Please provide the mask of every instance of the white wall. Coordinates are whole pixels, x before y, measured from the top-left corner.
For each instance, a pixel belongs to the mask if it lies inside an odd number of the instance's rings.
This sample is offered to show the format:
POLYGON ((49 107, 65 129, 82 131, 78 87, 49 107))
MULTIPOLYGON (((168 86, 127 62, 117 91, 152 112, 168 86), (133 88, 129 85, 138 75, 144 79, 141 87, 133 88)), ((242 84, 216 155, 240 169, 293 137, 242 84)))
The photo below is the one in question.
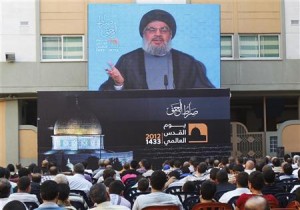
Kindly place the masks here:
POLYGON ((0 62, 5 62, 5 52, 14 52, 15 54, 16 62, 35 62, 36 60, 36 0, 0 0, 0 49, 0 62))
POLYGON ((285 27, 286 35, 285 33, 286 39, 286 58, 289 59, 300 59, 300 0, 285 0, 284 2, 285 12, 284 10, 285 16, 285 27), (298 24, 293 24, 292 25, 291 20, 298 21, 298 24))

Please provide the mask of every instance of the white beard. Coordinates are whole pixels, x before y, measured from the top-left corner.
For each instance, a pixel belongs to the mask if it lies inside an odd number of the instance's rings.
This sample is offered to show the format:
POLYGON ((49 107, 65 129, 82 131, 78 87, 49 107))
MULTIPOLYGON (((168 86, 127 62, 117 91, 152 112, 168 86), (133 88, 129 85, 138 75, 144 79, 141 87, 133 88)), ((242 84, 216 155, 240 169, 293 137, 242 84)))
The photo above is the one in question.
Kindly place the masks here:
POLYGON ((148 53, 155 56, 162 56, 166 55, 170 51, 172 47, 171 46, 171 39, 166 43, 165 43, 161 46, 155 46, 150 43, 152 42, 147 41, 144 36, 143 39, 143 50, 148 53))

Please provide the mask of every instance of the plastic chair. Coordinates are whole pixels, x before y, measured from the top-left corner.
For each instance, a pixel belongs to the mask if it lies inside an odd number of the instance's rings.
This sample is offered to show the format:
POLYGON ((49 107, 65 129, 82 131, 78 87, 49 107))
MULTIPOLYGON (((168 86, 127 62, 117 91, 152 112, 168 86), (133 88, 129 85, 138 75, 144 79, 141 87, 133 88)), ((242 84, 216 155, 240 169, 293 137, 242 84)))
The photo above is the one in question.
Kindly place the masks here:
POLYGON ((212 203, 199 203, 195 205, 192 209, 193 210, 230 210, 232 209, 231 205, 224 203, 214 202, 210 202, 212 203))
POLYGON ((173 205, 168 205, 160 206, 156 205, 158 206, 149 206, 142 209, 143 210, 178 210, 180 209, 179 206, 173 205))
POLYGON ((234 210, 236 206, 236 203, 237 199, 241 196, 233 196, 228 202, 228 204, 232 206, 232 210, 234 210))
POLYGON ((293 193, 279 193, 275 194, 276 199, 279 201, 279 207, 284 208, 292 201, 296 199, 296 195, 293 193))
POLYGON ((184 203, 182 203, 185 210, 192 210, 193 206, 201 201, 200 200, 199 195, 198 194, 197 196, 194 196, 188 197, 182 202, 184 203))
POLYGON ((168 188, 164 191, 167 193, 171 194, 175 194, 179 192, 182 192, 182 186, 173 186, 168 188))
POLYGON ((297 209, 297 205, 298 207, 297 202, 298 201, 291 201, 291 203, 290 201, 286 207, 287 208, 292 208, 297 209))
POLYGON ((223 194, 229 191, 230 190, 226 190, 222 191, 219 191, 214 194, 214 198, 216 201, 220 201, 219 200, 223 194))
POLYGON ((73 201, 71 200, 70 202, 72 206, 76 208, 78 210, 87 210, 87 209, 82 202, 78 201, 73 201))
POLYGON ((39 205, 37 203, 33 202, 24 202, 24 203, 28 209, 28 210, 32 210, 38 208, 39 205))
POLYGON ((82 197, 85 201, 89 207, 92 207, 93 205, 92 201, 90 200, 84 191, 80 190, 70 190, 70 194, 74 194, 82 196, 82 197))

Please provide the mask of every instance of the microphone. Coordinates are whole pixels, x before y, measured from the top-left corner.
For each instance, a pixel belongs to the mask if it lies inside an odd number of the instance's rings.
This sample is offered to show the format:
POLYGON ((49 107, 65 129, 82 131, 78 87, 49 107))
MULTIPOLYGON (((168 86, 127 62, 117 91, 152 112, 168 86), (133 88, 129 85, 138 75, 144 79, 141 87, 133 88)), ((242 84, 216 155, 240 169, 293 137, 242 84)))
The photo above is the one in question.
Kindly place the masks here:
POLYGON ((168 88, 168 76, 166 75, 164 75, 164 84, 166 91, 168 88))

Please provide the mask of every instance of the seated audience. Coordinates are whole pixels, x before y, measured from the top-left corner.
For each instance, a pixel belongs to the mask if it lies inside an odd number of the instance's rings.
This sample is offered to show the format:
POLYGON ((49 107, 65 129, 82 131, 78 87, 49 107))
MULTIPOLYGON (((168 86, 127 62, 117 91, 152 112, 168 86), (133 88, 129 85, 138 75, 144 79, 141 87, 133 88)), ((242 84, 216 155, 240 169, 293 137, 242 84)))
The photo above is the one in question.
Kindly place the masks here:
POLYGON ((253 160, 247 160, 247 162, 246 162, 244 171, 246 172, 250 175, 252 172, 256 170, 255 168, 255 164, 253 160))
POLYGON ((46 174, 42 176, 42 178, 41 183, 42 183, 47 180, 53 180, 53 179, 58 173, 58 168, 55 166, 51 166, 49 169, 49 173, 46 174))
POLYGON ((46 180, 41 186, 41 197, 43 201, 43 203, 39 205, 39 207, 35 209, 38 210, 50 210, 48 209, 55 210, 64 210, 64 208, 58 206, 57 203, 59 191, 58 190, 58 185, 55 181, 51 180, 46 180))
POLYGON ((293 169, 291 164, 289 163, 285 163, 282 165, 283 175, 282 173, 279 177, 279 180, 294 178, 296 178, 298 177, 293 174, 293 169))
POLYGON ((253 171, 249 176, 248 186, 251 192, 251 194, 242 194, 238 199, 236 202, 236 210, 243 210, 245 205, 245 202, 250 198, 257 195, 262 196, 266 199, 268 203, 270 203, 274 204, 278 206, 279 204, 278 200, 272 195, 270 194, 266 195, 262 195, 262 191, 261 191, 264 185, 264 178, 262 172, 257 171, 253 171))
POLYGON ((16 200, 12 200, 14 201, 10 201, 7 203, 5 205, 2 209, 3 210, 28 210, 26 206, 23 202, 16 200))
POLYGON ((204 203, 217 202, 213 199, 215 192, 216 194, 216 184, 213 182, 209 180, 202 182, 200 189, 200 203, 204 203))
POLYGON ((5 178, 0 178, 0 209, 4 208, 2 207, 8 202, 12 200, 9 197, 9 196, 11 192, 11 185, 9 181, 5 178))
POLYGON ((17 188, 18 188, 17 192, 10 195, 9 198, 12 200, 18 200, 22 202, 33 202, 37 204, 38 205, 40 204, 36 195, 32 194, 30 194, 31 188, 31 184, 30 186, 31 181, 29 177, 27 176, 22 176, 24 177, 20 177, 17 184, 17 188))
POLYGON ((131 203, 123 197, 123 193, 125 188, 124 184, 119 180, 114 180, 116 181, 111 182, 109 186, 109 188, 110 202, 114 205, 118 205, 125 206, 129 208, 131 208, 131 203))
POLYGON ((217 182, 216 181, 217 187, 217 192, 224 191, 228 191, 233 190, 237 187, 236 186, 228 182, 229 180, 227 171, 225 169, 221 169, 221 170, 217 172, 216 178, 217 182))
POLYGON ((123 206, 119 205, 115 205, 111 204, 110 199, 110 197, 107 191, 106 192, 106 187, 105 185, 101 183, 97 183, 91 187, 90 193, 90 197, 93 203, 95 203, 95 207, 90 209, 91 210, 130 210, 128 207, 123 206))
POLYGON ((182 187, 182 192, 191 194, 193 193, 197 193, 196 190, 196 186, 194 182, 192 181, 187 181, 182 187))
POLYGON ((275 172, 271 169, 273 168, 267 168, 270 166, 266 165, 267 166, 263 168, 264 183, 265 183, 264 187, 262 189, 262 193, 265 194, 271 194, 276 195, 274 194, 280 193, 284 191, 283 187, 276 184, 275 181, 275 176, 276 178, 275 172))
POLYGON ((85 179, 84 174, 84 167, 82 163, 76 163, 74 167, 74 175, 72 176, 67 176, 69 184, 71 190, 79 190, 84 191, 88 196, 89 192, 89 191, 92 185, 92 183, 85 179))
POLYGON ((71 204, 69 199, 70 189, 69 185, 64 183, 60 183, 62 184, 58 184, 58 192, 59 192, 57 204, 61 207, 62 207, 67 210, 75 210, 77 209, 73 206, 71 204))
POLYGON ((231 198, 235 196, 239 196, 244 193, 250 194, 251 193, 249 189, 248 188, 248 173, 244 172, 241 172, 237 175, 236 180, 236 189, 234 190, 229 191, 225 193, 220 197, 219 202, 224 203, 228 203, 228 202, 231 198))
POLYGON ((150 178, 151 192, 150 194, 140 195, 137 198, 134 203, 132 210, 140 210, 148 206, 159 205, 175 205, 179 206, 180 209, 183 210, 183 207, 178 197, 174 195, 164 193, 163 191, 167 178, 166 174, 162 171, 158 170, 160 171, 154 171, 151 176, 150 178))
POLYGON ((141 178, 137 183, 137 189, 141 192, 149 192, 149 180, 146 178, 141 178))
POLYGON ((246 201, 245 206, 245 210, 267 210, 271 209, 269 207, 266 199, 260 196, 254 196, 250 198, 246 201))

